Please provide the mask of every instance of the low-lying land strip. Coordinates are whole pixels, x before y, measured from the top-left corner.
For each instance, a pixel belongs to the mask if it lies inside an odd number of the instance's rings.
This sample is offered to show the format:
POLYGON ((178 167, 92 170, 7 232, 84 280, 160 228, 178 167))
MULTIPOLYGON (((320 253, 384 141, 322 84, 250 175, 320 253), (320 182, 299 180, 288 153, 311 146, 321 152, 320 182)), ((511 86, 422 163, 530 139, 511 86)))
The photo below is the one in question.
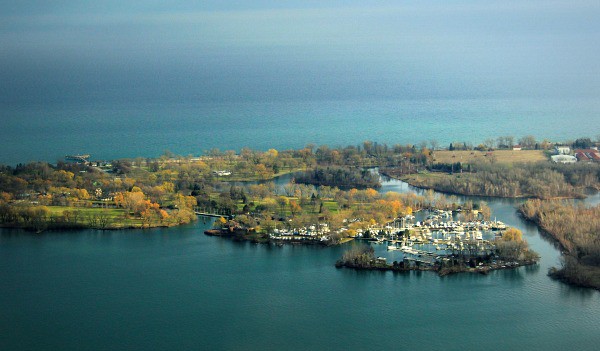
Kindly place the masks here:
POLYGON ((433 162, 449 164, 459 162, 463 163, 486 162, 493 162, 506 164, 525 163, 544 161, 549 160, 543 150, 521 150, 517 151, 513 150, 498 150, 490 151, 468 150, 457 150, 453 151, 443 150, 437 150, 433 152, 433 162))
POLYGON ((538 224, 540 228, 557 241, 563 250, 562 266, 558 268, 552 268, 549 273, 553 277, 575 285, 600 289, 600 206, 588 207, 557 201, 529 200, 518 209, 524 217, 538 224))

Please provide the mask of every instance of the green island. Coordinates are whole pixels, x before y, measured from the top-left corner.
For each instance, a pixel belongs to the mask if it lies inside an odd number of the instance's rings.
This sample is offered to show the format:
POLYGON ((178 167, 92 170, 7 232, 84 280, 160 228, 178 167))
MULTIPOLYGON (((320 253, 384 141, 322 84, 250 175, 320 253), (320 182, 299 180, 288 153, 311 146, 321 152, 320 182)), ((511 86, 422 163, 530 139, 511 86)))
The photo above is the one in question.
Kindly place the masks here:
MULTIPOLYGON (((258 243, 285 244, 336 245, 354 241, 372 244, 384 243, 388 250, 402 250, 404 260, 388 263, 368 248, 355 244, 337 263, 337 267, 399 271, 414 270, 432 270, 441 275, 457 272, 485 272, 537 263, 538 255, 528 248, 519 231, 491 218, 491 211, 483 201, 459 203, 453 194, 535 198, 537 202, 528 201, 520 211, 553 236, 566 251, 564 268, 551 270, 551 275, 575 284, 597 287, 597 277, 588 273, 598 266, 596 246, 588 245, 590 241, 597 242, 595 227, 579 227, 580 236, 565 235, 547 222, 549 209, 557 206, 557 199, 584 197, 585 188, 600 188, 600 170, 595 143, 586 137, 567 143, 538 142, 532 137, 523 137, 516 146, 510 137, 502 137, 474 147, 465 142, 453 143, 443 150, 434 141, 417 145, 389 145, 366 141, 359 145, 334 148, 310 145, 300 149, 256 151, 245 148, 239 152, 214 149, 199 157, 174 155, 168 152, 157 158, 140 158, 90 162, 88 155, 67 156, 68 162, 60 161, 53 165, 42 162, 0 167, 0 225, 42 232, 46 230, 92 228, 105 230, 135 228, 167 227, 185 224, 202 216, 216 217, 214 228, 205 234, 258 243), (429 190, 423 195, 378 192, 380 173, 429 190), (275 185, 274 179, 287 174, 292 179, 286 184, 275 185), (433 189, 450 195, 434 194, 433 189)), ((572 221, 586 211, 569 203, 559 202, 566 210, 553 216, 572 221)))

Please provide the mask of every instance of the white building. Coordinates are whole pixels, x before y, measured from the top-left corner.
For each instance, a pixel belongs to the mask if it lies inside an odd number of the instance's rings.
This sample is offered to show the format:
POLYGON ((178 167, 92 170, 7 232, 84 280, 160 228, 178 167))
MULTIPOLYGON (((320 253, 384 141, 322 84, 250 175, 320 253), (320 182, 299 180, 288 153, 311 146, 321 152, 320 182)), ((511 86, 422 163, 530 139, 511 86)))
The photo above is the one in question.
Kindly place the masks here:
POLYGON ((575 156, 560 154, 556 155, 551 156, 552 161, 556 163, 561 163, 565 164, 570 163, 575 163, 577 162, 577 158, 575 156))
POLYGON ((569 146, 561 146, 557 145, 556 147, 555 145, 555 153, 558 155, 566 155, 570 154, 571 151, 569 146))
POLYGON ((231 172, 226 170, 216 170, 218 171, 213 171, 213 174, 219 176, 230 176, 231 174, 231 172))

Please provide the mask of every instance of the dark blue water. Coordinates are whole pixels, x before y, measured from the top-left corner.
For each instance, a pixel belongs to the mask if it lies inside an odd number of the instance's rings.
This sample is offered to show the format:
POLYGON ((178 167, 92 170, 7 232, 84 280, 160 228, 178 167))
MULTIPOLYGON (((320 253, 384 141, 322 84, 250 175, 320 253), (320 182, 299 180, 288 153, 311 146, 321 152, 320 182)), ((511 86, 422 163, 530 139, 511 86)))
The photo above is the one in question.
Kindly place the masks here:
POLYGON ((476 145, 486 139, 505 135, 520 136, 533 135, 537 138, 562 141, 584 136, 593 138, 600 133, 600 99, 414 99, 410 100, 359 100, 268 102, 191 103, 183 104, 117 104, 79 105, 3 106, 0 110, 0 139, 2 143, 0 163, 13 164, 35 160, 55 161, 67 154, 88 153, 95 159, 110 159, 128 157, 157 157, 167 150, 182 155, 198 155, 213 148, 240 150, 243 146, 263 150, 271 148, 283 149, 303 147, 307 144, 338 146, 355 145, 367 140, 396 144, 418 143, 435 139, 443 146, 448 146, 450 142, 466 141, 476 145))
MULTIPOLYGON (((234 242, 201 234, 211 224, 200 221, 183 227, 142 231, 99 231, 57 232, 40 235, 4 229, 0 231, 0 349, 73 350, 87 349, 110 350, 236 349, 279 350, 333 349, 339 350, 386 349, 481 349, 498 350, 521 349, 534 350, 595 349, 600 339, 597 328, 600 323, 600 296, 597 292, 570 287, 546 277, 547 268, 558 263, 559 254, 552 244, 541 237, 536 228, 517 217, 513 206, 519 201, 487 199, 497 218, 522 230, 530 245, 543 256, 539 266, 494 272, 489 275, 462 274, 441 278, 430 272, 414 272, 403 274, 339 270, 332 265, 346 247, 327 248, 294 246, 277 247, 234 242)), ((384 190, 406 191, 411 189, 404 183, 392 181, 384 184, 384 190)))

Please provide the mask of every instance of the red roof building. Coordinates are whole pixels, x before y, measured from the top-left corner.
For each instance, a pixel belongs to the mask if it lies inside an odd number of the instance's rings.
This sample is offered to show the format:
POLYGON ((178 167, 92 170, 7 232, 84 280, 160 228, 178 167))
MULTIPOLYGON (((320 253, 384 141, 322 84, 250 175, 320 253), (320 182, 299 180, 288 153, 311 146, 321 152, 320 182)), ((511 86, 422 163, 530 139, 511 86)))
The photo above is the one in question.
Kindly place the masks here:
POLYGON ((580 150, 575 150, 575 157, 579 160, 577 161, 589 162, 593 161, 598 162, 600 162, 600 154, 597 150, 591 149, 578 149, 580 150))

